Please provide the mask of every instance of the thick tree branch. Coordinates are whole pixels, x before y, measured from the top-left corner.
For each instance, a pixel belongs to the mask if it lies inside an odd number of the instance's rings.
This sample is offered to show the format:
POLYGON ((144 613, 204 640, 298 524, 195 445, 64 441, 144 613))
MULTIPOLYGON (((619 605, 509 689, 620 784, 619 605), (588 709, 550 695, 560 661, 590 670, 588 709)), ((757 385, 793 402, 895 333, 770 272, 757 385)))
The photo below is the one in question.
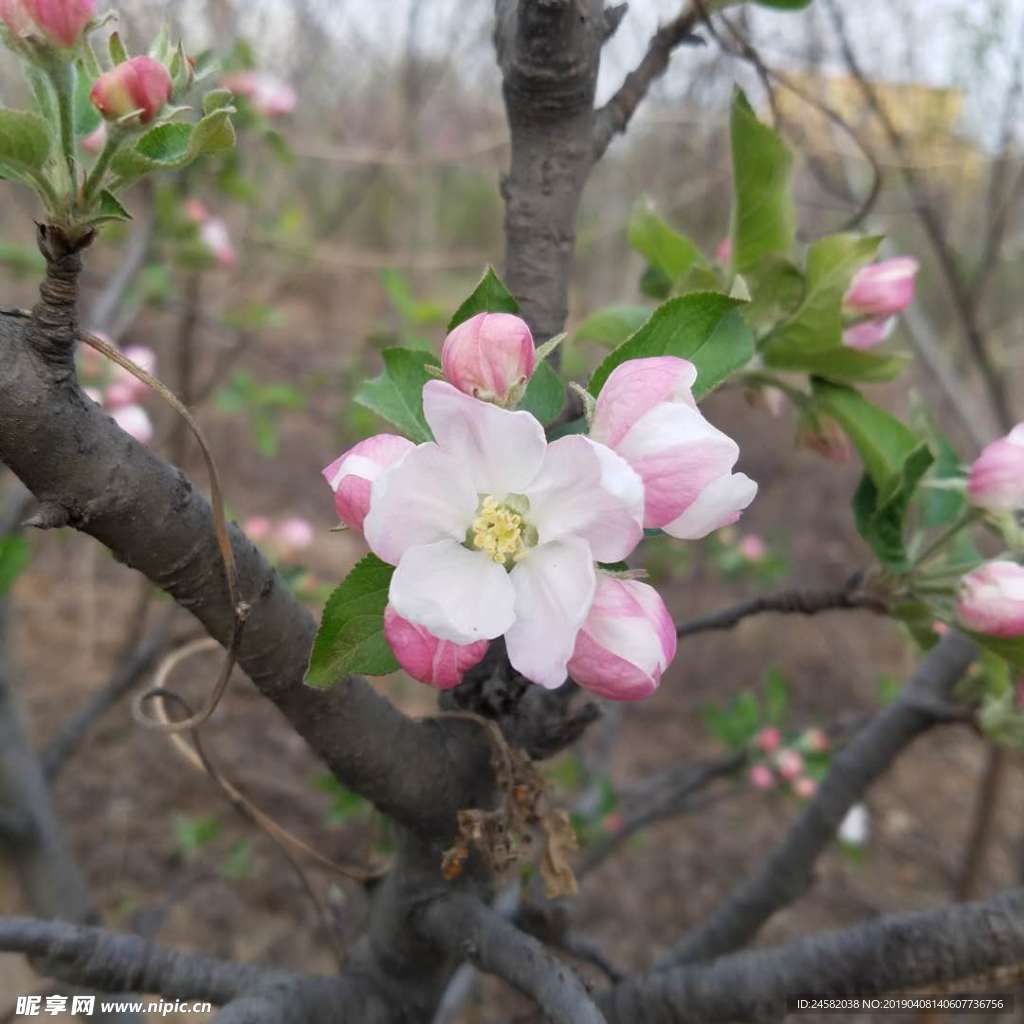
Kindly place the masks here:
POLYGON ((762 861, 757 873, 738 887, 717 910, 673 947, 659 963, 660 968, 710 959, 729 952, 749 942, 774 913, 801 897, 811 885, 815 862, 834 837, 846 813, 918 735, 943 718, 954 687, 976 655, 976 645, 953 630, 926 656, 896 702, 871 719, 834 758, 827 776, 782 843, 762 861))
MULTIPOLYGON (((69 317, 67 289, 73 280, 75 255, 63 259, 56 281, 43 286, 45 318, 0 317, 0 456, 44 505, 61 510, 69 523, 103 543, 122 561, 140 571, 196 616, 215 639, 226 644, 232 632, 233 618, 208 504, 188 478, 122 432, 75 384, 67 351, 74 339, 57 322, 58 312, 69 317)), ((489 780, 489 746, 478 725, 458 720, 412 723, 361 679, 342 680, 325 692, 305 687, 303 679, 315 628, 312 618, 245 536, 235 528, 231 532, 242 597, 251 607, 239 653, 241 667, 344 783, 376 804, 384 812, 414 828, 444 836, 451 831, 458 807, 486 805, 489 780), (391 752, 401 749, 404 757, 395 760, 391 752), (464 742, 446 742, 455 733, 464 742)))
POLYGON ((655 81, 663 75, 668 68, 673 51, 680 45, 703 42, 693 31, 700 20, 699 6, 690 3, 674 19, 659 27, 650 40, 647 50, 637 67, 628 73, 619 89, 597 113, 594 126, 594 160, 602 157, 615 135, 625 131, 633 115, 655 81))
POLYGON ((984 979, 1001 968, 1018 966, 1024 959, 1024 889, 1015 889, 987 901, 880 919, 842 931, 801 939, 774 949, 731 955, 709 964, 654 972, 619 985, 599 1001, 610 1024, 701 1024, 718 1021, 782 1019, 787 998, 810 995, 826 997, 869 996, 929 989, 977 980, 990 991, 1000 991, 997 985, 984 979))
POLYGON ((706 631, 731 629, 744 619, 751 616, 766 613, 813 615, 834 610, 862 609, 882 613, 886 611, 885 602, 879 597, 863 590, 861 576, 857 574, 841 588, 830 590, 787 590, 754 598, 718 612, 708 614, 681 624, 677 627, 677 635, 683 637, 706 631))
POLYGON ((415 919, 420 932, 454 956, 469 959, 485 972, 496 975, 535 1001, 548 1018, 556 1024, 604 1024, 604 1018, 571 968, 547 951, 541 943, 518 929, 503 917, 480 902, 466 896, 453 896, 432 901, 421 908, 415 919))

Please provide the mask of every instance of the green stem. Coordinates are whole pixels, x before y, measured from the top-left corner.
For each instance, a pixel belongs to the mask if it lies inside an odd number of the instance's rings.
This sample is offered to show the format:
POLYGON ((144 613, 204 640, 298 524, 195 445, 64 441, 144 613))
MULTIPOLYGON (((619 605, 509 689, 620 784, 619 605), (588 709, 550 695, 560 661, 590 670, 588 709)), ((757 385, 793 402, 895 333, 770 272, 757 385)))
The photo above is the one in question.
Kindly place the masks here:
POLYGON ((980 514, 977 510, 971 509, 935 539, 914 561, 909 572, 914 572, 941 551, 948 543, 954 537, 965 528, 978 520, 980 514))
POLYGON ((67 170, 69 190, 69 208, 73 207, 78 187, 78 178, 76 154, 76 141, 74 129, 74 66, 55 57, 48 70, 56 94, 62 150, 67 170))
POLYGON ((91 204, 102 184, 108 168, 112 159, 120 147, 124 139, 124 132, 113 124, 108 124, 108 131, 107 140, 95 163, 91 169, 84 184, 82 194, 82 205, 84 211, 88 211, 91 204))

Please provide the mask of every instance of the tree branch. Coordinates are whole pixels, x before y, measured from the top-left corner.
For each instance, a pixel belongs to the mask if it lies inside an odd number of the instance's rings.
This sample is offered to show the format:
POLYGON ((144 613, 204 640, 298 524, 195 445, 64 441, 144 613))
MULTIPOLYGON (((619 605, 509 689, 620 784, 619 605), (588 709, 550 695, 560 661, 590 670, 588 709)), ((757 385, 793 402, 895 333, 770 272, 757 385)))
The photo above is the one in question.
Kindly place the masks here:
POLYGON ((701 18, 697 5, 691 3, 671 21, 659 27, 649 42, 647 50, 637 67, 628 73, 619 89, 597 113, 594 126, 594 161, 601 158, 616 134, 624 132, 637 108, 655 81, 663 75, 667 69, 673 52, 678 46, 704 42, 692 33, 701 18))
POLYGON ((454 956, 471 960, 483 971, 496 975, 535 1001, 548 1018, 556 1024, 604 1024, 604 1018, 571 968, 549 953, 540 942, 519 930, 500 915, 476 900, 465 896, 453 896, 434 900, 422 907, 416 915, 415 923, 423 935, 454 956))
POLYGON ((832 590, 804 590, 794 589, 757 597, 720 611, 702 616, 681 624, 677 628, 677 635, 683 637, 706 631, 731 629, 746 617, 771 612, 785 614, 813 615, 833 610, 863 609, 881 613, 886 611, 885 603, 879 597, 861 589, 862 579, 861 574, 855 574, 843 587, 832 590))
POLYGON ((782 843, 762 861, 759 872, 739 886, 706 920, 684 937, 658 962, 659 969, 718 957, 749 942, 774 913, 801 897, 811 885, 815 862, 834 837, 846 813, 920 733, 944 719, 943 712, 955 686, 976 655, 976 646, 961 634, 952 630, 924 659, 897 701, 874 717, 834 758, 827 776, 782 843))
POLYGON ((682 967, 654 972, 621 984, 598 1001, 610 1024, 694 1024, 717 1021, 782 1019, 788 998, 811 995, 823 997, 872 996, 977 981, 991 985, 984 975, 1024 962, 1024 889, 1015 889, 987 901, 880 919, 845 930, 801 939, 778 948, 726 956, 709 965, 682 967))

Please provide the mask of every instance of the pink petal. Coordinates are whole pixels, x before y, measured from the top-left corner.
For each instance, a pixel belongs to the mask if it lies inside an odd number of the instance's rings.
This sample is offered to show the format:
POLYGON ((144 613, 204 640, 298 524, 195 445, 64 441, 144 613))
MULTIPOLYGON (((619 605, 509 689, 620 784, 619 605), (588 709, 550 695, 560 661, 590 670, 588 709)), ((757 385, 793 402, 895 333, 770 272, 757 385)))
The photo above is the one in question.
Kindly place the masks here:
POLYGON ((440 639, 422 627, 416 625, 401 617, 389 604, 384 613, 384 632, 390 646, 403 670, 418 681, 442 690, 450 689, 461 683, 464 672, 480 662, 487 653, 489 643, 485 640, 466 645, 458 645, 440 639))

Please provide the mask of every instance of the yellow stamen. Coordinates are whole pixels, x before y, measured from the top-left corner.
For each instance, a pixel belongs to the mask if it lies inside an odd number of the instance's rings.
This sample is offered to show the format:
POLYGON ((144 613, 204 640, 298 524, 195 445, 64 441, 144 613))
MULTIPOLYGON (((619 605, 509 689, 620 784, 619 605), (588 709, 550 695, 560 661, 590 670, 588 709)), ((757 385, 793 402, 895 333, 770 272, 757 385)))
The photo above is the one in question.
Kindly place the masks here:
POLYGON ((505 565, 520 558, 525 546, 523 541, 524 527, 522 515, 501 504, 492 496, 487 496, 482 502, 479 511, 470 528, 473 547, 484 552, 496 563, 505 565))

